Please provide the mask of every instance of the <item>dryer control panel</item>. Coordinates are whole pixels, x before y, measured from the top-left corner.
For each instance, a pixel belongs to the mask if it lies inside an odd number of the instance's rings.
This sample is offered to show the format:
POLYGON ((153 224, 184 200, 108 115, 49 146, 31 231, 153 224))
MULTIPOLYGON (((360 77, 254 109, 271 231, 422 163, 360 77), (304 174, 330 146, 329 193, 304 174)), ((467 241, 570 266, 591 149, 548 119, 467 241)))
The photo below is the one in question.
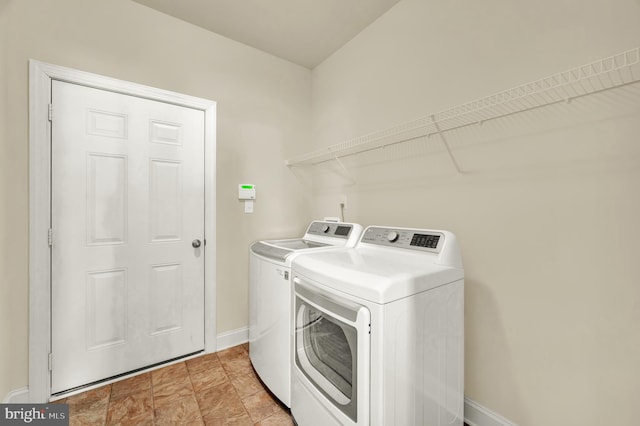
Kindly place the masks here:
POLYGON ((398 228, 376 227, 370 227, 365 230, 360 242, 371 244, 408 249, 432 252, 439 252, 444 242, 445 237, 443 233, 438 231, 419 229, 398 228))

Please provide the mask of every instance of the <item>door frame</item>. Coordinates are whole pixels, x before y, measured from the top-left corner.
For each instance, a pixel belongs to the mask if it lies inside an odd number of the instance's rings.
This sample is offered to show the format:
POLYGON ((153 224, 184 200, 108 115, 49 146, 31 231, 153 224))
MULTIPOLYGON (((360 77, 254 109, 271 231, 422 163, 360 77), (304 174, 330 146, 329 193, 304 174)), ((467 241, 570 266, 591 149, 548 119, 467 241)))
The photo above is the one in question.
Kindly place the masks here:
POLYGON ((29 401, 36 403, 47 402, 51 395, 51 387, 49 365, 49 355, 51 351, 51 248, 49 244, 49 230, 51 222, 51 133, 50 110, 52 81, 56 80, 196 109, 204 112, 205 135, 205 240, 207 247, 204 254, 205 274, 205 300, 204 329, 205 353, 216 352, 216 144, 216 102, 90 73, 50 64, 30 59, 29 65, 29 272, 29 401))

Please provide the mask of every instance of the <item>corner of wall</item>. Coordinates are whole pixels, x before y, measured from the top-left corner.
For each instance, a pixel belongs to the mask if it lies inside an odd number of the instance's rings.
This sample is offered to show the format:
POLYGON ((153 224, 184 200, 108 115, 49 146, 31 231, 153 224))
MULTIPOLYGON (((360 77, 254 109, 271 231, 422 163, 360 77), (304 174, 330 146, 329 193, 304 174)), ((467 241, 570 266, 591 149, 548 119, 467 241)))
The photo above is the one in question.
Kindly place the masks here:
POLYGON ((24 387, 18 389, 12 390, 3 398, 2 403, 29 403, 29 391, 28 387, 24 387))
POLYGON ((216 347, 216 351, 219 351, 248 342, 249 338, 249 331, 248 327, 241 328, 218 334, 216 337, 217 342, 216 347))
POLYGON ((464 420, 467 425, 472 426, 517 426, 516 424, 496 413, 490 410, 467 397, 464 397, 464 420))

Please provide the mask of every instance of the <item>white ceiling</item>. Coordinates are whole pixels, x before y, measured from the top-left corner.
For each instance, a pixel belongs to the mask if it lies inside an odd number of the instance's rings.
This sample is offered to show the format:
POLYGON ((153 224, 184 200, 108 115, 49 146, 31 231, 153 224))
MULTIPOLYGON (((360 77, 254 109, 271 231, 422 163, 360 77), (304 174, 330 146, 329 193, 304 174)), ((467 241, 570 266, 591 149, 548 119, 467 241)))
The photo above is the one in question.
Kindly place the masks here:
POLYGON ((308 68, 313 68, 354 37, 362 30, 396 4, 400 0, 178 0, 133 0, 139 3, 224 36, 308 68))

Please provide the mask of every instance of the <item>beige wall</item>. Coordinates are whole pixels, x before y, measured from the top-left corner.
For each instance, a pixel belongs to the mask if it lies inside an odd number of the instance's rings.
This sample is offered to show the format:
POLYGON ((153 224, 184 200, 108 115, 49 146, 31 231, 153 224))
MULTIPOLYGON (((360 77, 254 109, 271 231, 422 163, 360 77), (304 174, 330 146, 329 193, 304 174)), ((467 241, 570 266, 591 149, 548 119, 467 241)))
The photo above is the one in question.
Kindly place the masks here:
MULTIPOLYGON (((7 181, 7 161, 9 144, 4 142, 6 138, 7 108, 7 89, 8 83, 5 77, 7 72, 6 67, 6 20, 3 11, 8 0, 0 0, 0 141, 3 141, 0 145, 0 341, 9 343, 12 339, 11 314, 11 287, 9 283, 9 276, 8 269, 10 262, 9 252, 11 248, 9 244, 4 243, 7 239, 7 230, 11 228, 8 209, 11 203, 7 191, 7 185, 3 184, 7 181)), ((11 345, 4 343, 0 352, 0 395, 4 396, 7 391, 11 389, 6 381, 13 368, 11 364, 12 358, 10 351, 5 349, 11 345)))
MULTIPOLYGON (((437 138, 343 160, 358 184, 350 186, 335 163, 315 168, 315 212, 337 211, 341 195, 348 196, 346 219, 362 223, 451 229, 462 244, 466 276, 466 396, 522 426, 636 424, 635 407, 640 390, 640 293, 638 265, 640 218, 640 87, 636 86, 483 124, 447 135, 464 173, 458 177, 437 138)), ((313 132, 317 148, 383 129, 637 46, 640 39, 640 4, 634 0, 606 1, 545 0, 533 2, 453 0, 447 1, 404 0, 312 72, 313 132)))
POLYGON ((0 313, 0 399, 9 391, 28 385, 28 61, 34 59, 217 101, 217 179, 217 251, 217 319, 218 333, 246 327, 248 323, 247 268, 248 245, 253 239, 300 234, 310 219, 310 202, 298 180, 283 164, 284 157, 304 150, 309 137, 310 121, 310 71, 256 50, 200 29, 127 0, 16 0, 0 2, 0 120, 5 118, 4 103, 11 106, 6 112, 7 125, 0 126, 0 313), (254 182, 259 190, 254 215, 244 215, 242 203, 237 200, 237 183, 254 182))

